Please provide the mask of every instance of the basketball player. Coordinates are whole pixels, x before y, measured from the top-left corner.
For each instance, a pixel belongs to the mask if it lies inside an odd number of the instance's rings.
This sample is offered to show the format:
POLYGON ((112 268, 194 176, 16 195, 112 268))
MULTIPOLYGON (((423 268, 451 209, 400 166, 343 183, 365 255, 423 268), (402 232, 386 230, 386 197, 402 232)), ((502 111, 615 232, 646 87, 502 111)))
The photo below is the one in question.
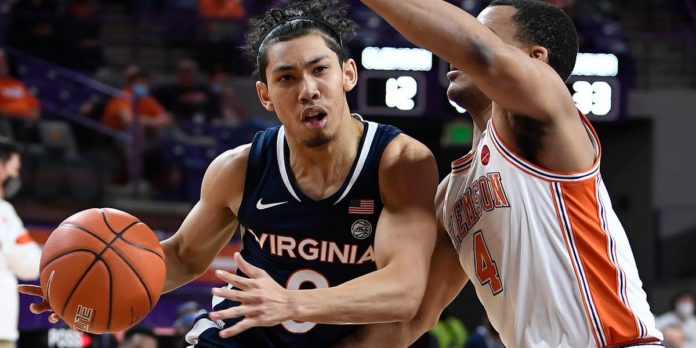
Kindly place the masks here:
MULTIPOLYGON (((356 62, 348 58, 344 46, 355 30, 355 23, 345 18, 345 8, 333 0, 322 0, 294 4, 272 9, 265 15, 253 21, 247 37, 247 51, 258 68, 260 79, 256 85, 260 101, 267 110, 275 112, 283 125, 258 133, 252 143, 224 153, 210 165, 203 180, 201 198, 175 235, 162 243, 166 254, 167 278, 164 291, 170 291, 195 279, 206 270, 237 228, 241 229, 243 250, 234 257, 239 267, 237 276, 219 272, 220 277, 235 286, 214 289, 213 312, 196 322, 186 339, 197 347, 327 347, 354 331, 360 326, 319 324, 369 323, 408 320, 414 316, 423 297, 436 231, 434 200, 437 183, 437 171, 434 159, 426 147, 392 127, 364 121, 357 115, 351 115, 345 96, 357 83, 356 62)), ((46 309, 45 303, 32 306, 36 312, 46 309)))
POLYGON ((613 210, 599 172, 601 151, 598 139, 587 119, 579 113, 564 83, 572 71, 577 53, 577 35, 570 19, 560 10, 541 1, 523 0, 496 0, 478 16, 478 20, 443 0, 362 0, 411 41, 452 62, 448 94, 460 104, 472 108, 476 128, 473 151, 452 163, 452 171, 438 190, 438 216, 443 229, 448 233, 456 253, 435 251, 431 267, 431 276, 424 301, 415 319, 407 323, 379 325, 366 328, 361 342, 352 342, 352 346, 372 346, 388 343, 394 346, 406 346, 434 323, 440 312, 467 280, 471 279, 492 323, 507 347, 599 347, 660 346, 661 333, 656 329, 625 233, 613 210), (457 256, 464 272, 450 268, 457 256), (405 337, 403 342, 394 343, 394 337, 405 337), (486 95, 493 101, 488 110, 486 95))

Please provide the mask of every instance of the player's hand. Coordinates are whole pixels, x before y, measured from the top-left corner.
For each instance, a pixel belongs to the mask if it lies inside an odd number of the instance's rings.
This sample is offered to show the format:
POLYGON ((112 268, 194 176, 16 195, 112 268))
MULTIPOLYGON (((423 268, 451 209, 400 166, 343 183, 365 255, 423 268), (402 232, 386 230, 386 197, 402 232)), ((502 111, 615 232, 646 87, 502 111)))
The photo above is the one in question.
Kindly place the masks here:
POLYGON ((291 318, 293 313, 291 298, 287 290, 281 286, 263 270, 250 264, 242 258, 239 253, 235 253, 234 258, 240 270, 250 278, 246 278, 220 270, 216 271, 216 275, 224 281, 232 285, 235 289, 225 287, 212 289, 213 295, 240 302, 240 305, 208 314, 211 320, 218 320, 241 317, 245 317, 234 325, 220 332, 220 336, 224 338, 233 336, 253 327, 277 325, 291 318))
MULTIPOLYGON (((42 289, 40 286, 23 284, 17 286, 17 289, 20 293, 33 296, 41 297, 41 302, 31 303, 29 308, 31 312, 35 314, 39 314, 45 312, 51 312, 52 310, 49 304, 46 300, 43 295, 42 289)), ((49 313, 48 321, 55 324, 61 319, 56 313, 49 313)))

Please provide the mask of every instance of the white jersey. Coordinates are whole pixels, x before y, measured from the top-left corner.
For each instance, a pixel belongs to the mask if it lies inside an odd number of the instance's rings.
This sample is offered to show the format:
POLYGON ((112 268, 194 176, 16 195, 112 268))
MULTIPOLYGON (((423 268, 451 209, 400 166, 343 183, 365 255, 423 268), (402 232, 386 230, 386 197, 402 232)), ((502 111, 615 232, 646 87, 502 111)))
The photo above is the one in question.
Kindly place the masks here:
POLYGON ((603 347, 658 342, 663 337, 656 328, 625 232, 614 211, 599 172, 601 150, 597 136, 588 121, 583 118, 596 150, 596 161, 590 169, 576 173, 558 173, 543 169, 525 160, 509 149, 497 135, 491 120, 477 147, 467 155, 453 162, 443 209, 443 223, 457 251, 462 266, 471 280, 492 324, 499 332, 506 347, 603 347))
POLYGON ((18 278, 25 280, 38 278, 41 251, 38 245, 32 240, 12 205, 0 197, 0 340, 15 341, 18 337, 18 330, 17 326, 19 310, 19 294, 16 288, 18 278))

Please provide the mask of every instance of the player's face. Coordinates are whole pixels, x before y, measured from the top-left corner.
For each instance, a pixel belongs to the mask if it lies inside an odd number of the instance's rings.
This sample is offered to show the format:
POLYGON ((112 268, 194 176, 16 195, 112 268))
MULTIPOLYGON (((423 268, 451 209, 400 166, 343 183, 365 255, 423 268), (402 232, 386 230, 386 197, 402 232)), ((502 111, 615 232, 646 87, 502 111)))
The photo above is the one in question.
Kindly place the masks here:
POLYGON ((464 106, 470 102, 469 97, 478 94, 479 90, 468 75, 463 72, 450 63, 450 69, 447 75, 448 80, 450 81, 447 90, 447 97, 461 106, 464 106))
POLYGON ((341 64, 336 53, 327 46, 323 37, 317 32, 291 40, 271 44, 267 50, 267 65, 266 69, 267 83, 257 82, 257 91, 263 106, 277 114, 288 135, 298 138, 305 146, 312 147, 322 146, 330 142, 335 136, 345 115, 349 114, 345 93, 353 88, 357 80, 356 68, 353 59, 341 64))
MULTIPOLYGON (((495 6, 484 9, 478 17, 478 20, 489 28, 504 41, 509 44, 519 47, 525 46, 515 38, 517 28, 512 18, 517 10, 511 6, 495 6)), ((465 107, 468 104, 479 102, 471 99, 475 98, 484 98, 484 96, 468 75, 459 70, 456 66, 450 64, 450 71, 446 74, 450 82, 447 91, 448 98, 465 107)))

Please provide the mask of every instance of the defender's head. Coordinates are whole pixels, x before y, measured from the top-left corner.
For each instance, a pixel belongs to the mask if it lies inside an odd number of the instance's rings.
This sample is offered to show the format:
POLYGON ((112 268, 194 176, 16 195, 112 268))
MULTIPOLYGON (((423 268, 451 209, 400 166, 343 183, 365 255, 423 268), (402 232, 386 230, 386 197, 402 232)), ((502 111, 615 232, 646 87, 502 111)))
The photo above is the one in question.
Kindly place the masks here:
POLYGON ((479 21, 491 28, 501 39, 507 43, 518 47, 525 51, 533 58, 544 60, 555 70, 564 81, 570 76, 574 68, 578 50, 578 37, 576 29, 570 17, 560 9, 544 1, 532 0, 494 0, 478 17, 479 21))
POLYGON ((251 21, 251 31, 246 35, 245 54, 256 67, 260 78, 256 86, 260 101, 267 110, 275 112, 285 127, 286 134, 300 140, 305 146, 315 147, 327 144, 336 136, 342 122, 348 118, 349 112, 345 94, 354 88, 357 81, 357 70, 354 60, 350 59, 344 46, 345 42, 354 36, 357 27, 355 23, 345 17, 347 8, 335 0, 321 0, 291 4, 270 10, 265 14, 251 21))

